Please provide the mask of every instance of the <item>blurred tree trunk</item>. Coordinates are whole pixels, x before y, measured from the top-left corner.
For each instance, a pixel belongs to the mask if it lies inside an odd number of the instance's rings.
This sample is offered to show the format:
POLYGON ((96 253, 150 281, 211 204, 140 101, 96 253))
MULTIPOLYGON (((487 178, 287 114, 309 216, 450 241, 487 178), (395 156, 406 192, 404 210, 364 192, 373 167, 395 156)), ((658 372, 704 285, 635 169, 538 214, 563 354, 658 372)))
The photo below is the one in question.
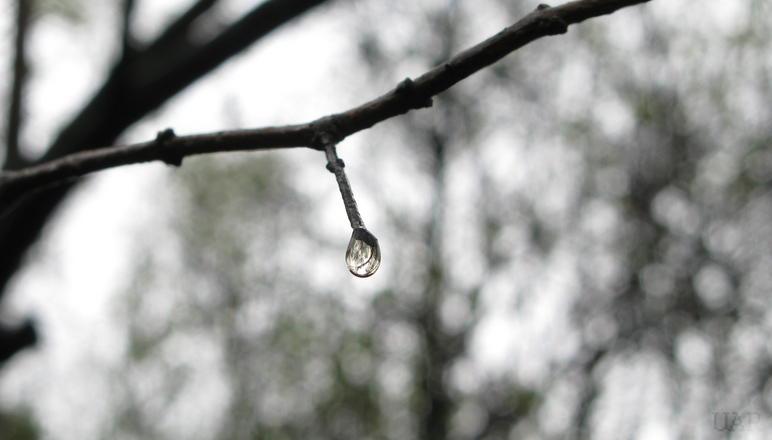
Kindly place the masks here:
MULTIPOLYGON (((20 168, 26 165, 26 161, 19 155, 19 136, 23 113, 23 92, 27 77, 26 48, 26 38, 30 17, 30 2, 26 0, 17 0, 15 48, 12 77, 11 95, 8 113, 5 137, 6 137, 5 168, 9 169, 20 168)), ((33 324, 29 321, 18 328, 10 328, 0 325, 0 362, 4 362, 20 350, 35 343, 37 339, 33 324)), ((5 247, 2 247, 2 256, 6 253, 5 247)), ((0 299, 2 299, 2 288, 0 288, 0 299)))

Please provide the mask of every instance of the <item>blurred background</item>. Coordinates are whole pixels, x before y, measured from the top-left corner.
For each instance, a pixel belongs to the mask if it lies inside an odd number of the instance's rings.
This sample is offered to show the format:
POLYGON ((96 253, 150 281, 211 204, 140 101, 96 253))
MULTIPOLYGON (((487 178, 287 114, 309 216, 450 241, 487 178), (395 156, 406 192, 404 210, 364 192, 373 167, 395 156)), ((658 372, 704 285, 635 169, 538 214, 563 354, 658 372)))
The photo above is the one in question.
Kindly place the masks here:
MULTIPOLYGON (((108 169, 27 208, 33 214, 50 205, 51 216, 38 215, 28 246, 17 244, 8 216, 0 221, 0 243, 5 275, 0 311, 5 347, 26 346, 0 363, 0 439, 585 439, 767 438, 772 432, 772 309, 772 53, 769 49, 772 4, 762 0, 655 0, 571 27, 567 35, 540 39, 435 98, 434 107, 391 119, 338 145, 366 225, 379 238, 384 258, 379 272, 367 280, 351 277, 343 261, 350 230, 336 184, 320 152, 303 149, 186 158, 181 169, 155 163, 108 169)), ((140 88, 160 71, 216 41, 261 7, 260 1, 4 0, 0 2, 0 59, 6 168, 16 168, 79 148, 146 141, 168 126, 183 134, 304 122, 366 102, 490 36, 532 11, 539 2, 503 0, 284 1, 306 6, 202 72, 187 85, 140 88), (172 52, 152 58, 150 49, 168 44, 172 52)))

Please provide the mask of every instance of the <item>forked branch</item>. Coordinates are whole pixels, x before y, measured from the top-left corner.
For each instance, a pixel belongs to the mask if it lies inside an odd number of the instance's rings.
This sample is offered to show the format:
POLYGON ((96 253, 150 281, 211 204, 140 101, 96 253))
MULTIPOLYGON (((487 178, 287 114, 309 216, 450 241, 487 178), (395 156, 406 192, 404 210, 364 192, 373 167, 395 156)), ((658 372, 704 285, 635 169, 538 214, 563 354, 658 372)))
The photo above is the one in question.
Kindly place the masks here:
POLYGON ((566 33, 569 25, 578 23, 590 18, 608 14, 627 6, 648 2, 650 0, 580 0, 556 7, 542 5, 521 20, 481 43, 456 55, 444 63, 413 80, 408 78, 387 93, 356 108, 303 124, 245 130, 238 130, 187 136, 177 136, 169 129, 160 133, 156 140, 138 144, 108 147, 74 154, 36 166, 16 171, 7 171, 0 174, 0 215, 7 211, 27 193, 71 180, 92 172, 122 165, 160 160, 173 165, 180 165, 184 157, 206 153, 298 147, 320 148, 314 142, 318 135, 333 130, 340 139, 371 127, 376 124, 414 109, 431 107, 431 98, 478 71, 498 61, 510 53, 539 38, 566 33))

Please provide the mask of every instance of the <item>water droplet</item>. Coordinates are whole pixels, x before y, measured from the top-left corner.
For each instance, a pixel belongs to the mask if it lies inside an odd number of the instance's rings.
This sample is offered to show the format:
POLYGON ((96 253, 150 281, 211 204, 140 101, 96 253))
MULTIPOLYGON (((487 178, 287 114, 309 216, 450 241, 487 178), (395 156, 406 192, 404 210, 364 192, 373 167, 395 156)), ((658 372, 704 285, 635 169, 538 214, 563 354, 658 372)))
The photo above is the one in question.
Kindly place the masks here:
POLYGON ((353 230, 346 254, 346 263, 351 273, 358 277, 368 277, 374 274, 380 266, 381 258, 381 254, 377 238, 365 228, 357 228, 353 230))

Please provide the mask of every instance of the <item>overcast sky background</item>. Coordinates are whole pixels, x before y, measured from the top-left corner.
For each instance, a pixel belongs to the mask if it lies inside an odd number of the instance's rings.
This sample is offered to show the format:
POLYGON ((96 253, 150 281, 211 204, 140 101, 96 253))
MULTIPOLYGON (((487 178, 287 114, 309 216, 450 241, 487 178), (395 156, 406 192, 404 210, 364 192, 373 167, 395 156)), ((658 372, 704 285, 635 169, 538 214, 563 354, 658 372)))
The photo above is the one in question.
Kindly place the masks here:
MULTIPOLYGON (((134 272, 134 262, 143 243, 154 240, 158 246, 171 246, 161 234, 153 236, 153 224, 162 223, 174 203, 173 194, 164 190, 167 175, 176 171, 156 162, 113 169, 89 178, 63 205, 30 256, 30 261, 12 283, 0 313, 4 321, 17 322, 29 316, 36 319, 41 340, 37 347, 19 354, 0 371, 0 407, 30 406, 50 438, 92 438, 109 415, 99 403, 109 385, 99 371, 112 362, 119 362, 125 351, 123 325, 112 320, 117 302, 134 272), (78 423, 72 422, 73 406, 81 416, 78 423)), ((350 22, 355 2, 333 2, 280 29, 178 95, 152 116, 135 125, 119 141, 125 144, 153 139, 158 131, 171 126, 178 135, 303 122, 356 105, 387 91, 388 87, 363 97, 354 91, 365 89, 367 76, 355 62, 357 29, 350 22)), ((84 24, 74 24, 54 15, 37 21, 30 34, 30 59, 33 69, 27 93, 27 121, 21 137, 31 156, 38 155, 101 83, 114 59, 119 21, 115 2, 79 0, 86 6, 84 24)), ((512 360, 507 350, 517 344, 513 337, 552 324, 551 318, 561 299, 558 295, 543 305, 544 315, 534 317, 535 329, 518 328, 503 315, 494 315, 482 324, 472 353, 478 363, 494 370, 512 360)), ((341 257, 311 275, 320 282, 340 281, 367 298, 387 282, 391 243, 380 239, 384 250, 384 272, 364 281, 347 274, 341 257)), ((139 1, 134 30, 138 37, 148 39, 189 3, 181 0, 139 1)), ((324 168, 324 158, 314 151, 283 151, 297 159, 297 188, 311 195, 325 192, 335 201, 339 194, 319 187, 317 179, 326 179, 332 189, 335 181, 324 168)), ((377 210, 357 179, 364 176, 363 136, 353 136, 340 147, 356 193, 368 226, 377 225, 379 220, 366 215, 377 210)), ((690 25, 714 26, 729 33, 746 19, 735 2, 716 0, 703 3, 710 23, 691 21, 690 25)), ((0 1, 0 35, 6 36, 0 50, 0 69, 10 71, 13 2, 0 1)), ((646 6, 656 16, 691 20, 685 1, 655 0, 646 6)), ((342 204, 333 202, 322 219, 345 246, 348 239, 342 204)), ((489 14, 469 39, 475 42, 492 35, 508 24, 489 14)), ((619 107, 600 109, 609 131, 620 130, 629 119, 619 107)), ((254 5, 252 1, 231 0, 220 13, 234 18, 254 5)), ((667 439, 667 423, 654 423, 638 438, 667 439)), ((618 44, 637 46, 644 30, 627 27, 618 44)), ((396 191, 420 206, 420 191, 396 187, 396 191)), ((581 65, 563 86, 570 91, 582 82, 581 65)), ((648 364, 629 374, 658 376, 665 374, 648 364)), ((406 65, 400 77, 421 75, 426 66, 406 65)), ((668 390, 640 389, 640 393, 658 398, 668 390)), ((624 28, 626 10, 613 15, 617 25, 624 28)), ((201 383, 201 388, 216 395, 217 383, 201 383)), ((491 170, 517 178, 518 170, 491 170)), ((198 426, 200 436, 216 427, 198 426)), ((570 284, 576 280, 556 279, 555 284, 570 284)), ((402 44, 399 31, 394 33, 395 45, 402 44)), ((181 430, 187 423, 177 422, 169 425, 181 430)))

